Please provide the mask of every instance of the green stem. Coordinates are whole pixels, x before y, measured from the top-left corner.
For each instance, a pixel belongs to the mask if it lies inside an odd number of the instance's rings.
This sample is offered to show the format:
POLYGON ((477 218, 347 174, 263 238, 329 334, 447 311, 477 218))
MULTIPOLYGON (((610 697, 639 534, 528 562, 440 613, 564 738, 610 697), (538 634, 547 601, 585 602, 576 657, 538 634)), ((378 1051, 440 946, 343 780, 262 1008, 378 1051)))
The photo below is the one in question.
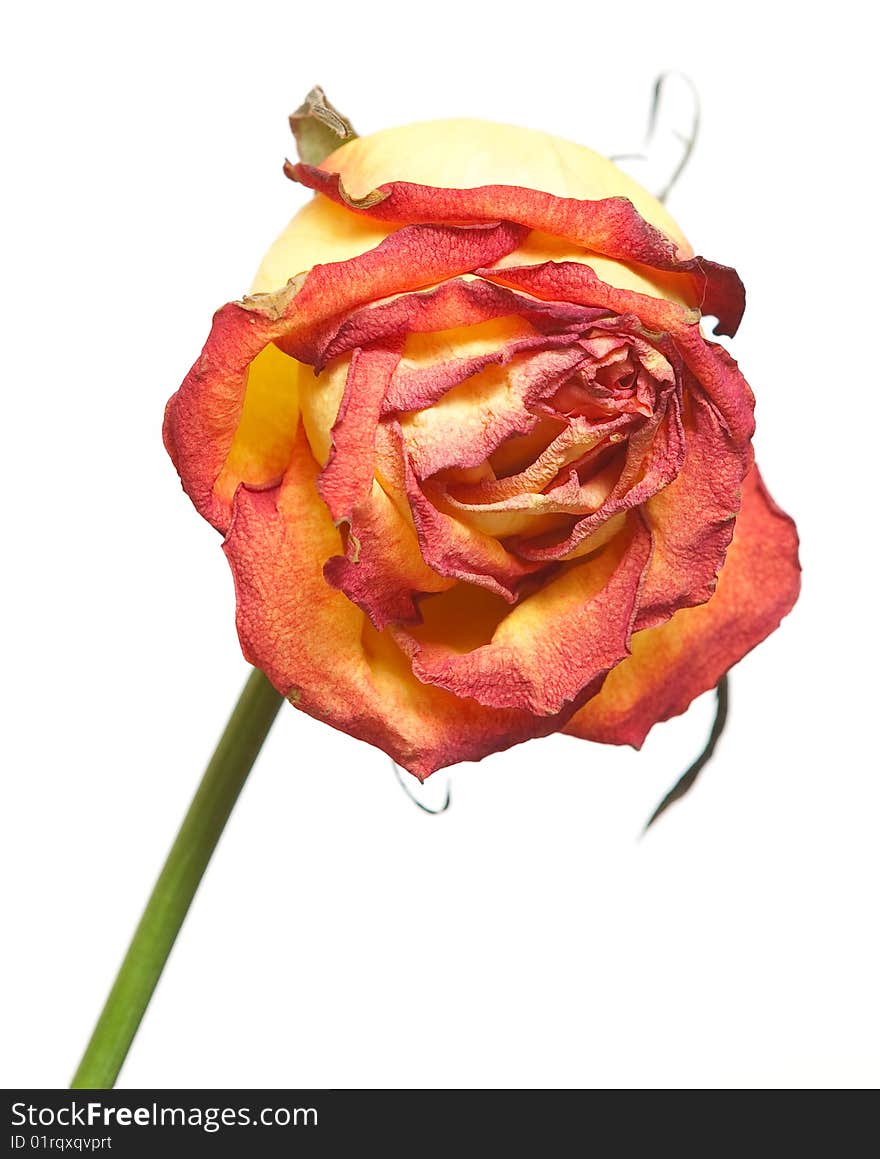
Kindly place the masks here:
POLYGON ((216 844, 283 701, 263 673, 255 669, 248 679, 212 757, 153 890, 72 1083, 71 1088, 112 1089, 216 844))

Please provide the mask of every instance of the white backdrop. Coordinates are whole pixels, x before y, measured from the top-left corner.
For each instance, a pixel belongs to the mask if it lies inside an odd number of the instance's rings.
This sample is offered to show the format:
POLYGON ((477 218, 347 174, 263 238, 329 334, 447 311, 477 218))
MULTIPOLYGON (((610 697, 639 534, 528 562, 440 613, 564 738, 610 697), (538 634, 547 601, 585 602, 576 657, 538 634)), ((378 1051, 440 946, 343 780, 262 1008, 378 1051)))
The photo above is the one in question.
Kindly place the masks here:
POLYGON ((362 133, 403 121, 468 114, 544 128, 611 153, 639 147, 654 74, 673 67, 689 73, 703 97, 702 139, 669 206, 699 251, 738 267, 750 291, 746 320, 731 347, 758 395, 758 457, 775 498, 799 520, 804 594, 783 628, 733 672, 731 724, 716 757, 691 795, 640 842, 641 823, 705 740, 713 698, 654 731, 640 754, 553 737, 454 771, 452 810, 430 818, 406 800, 383 754, 287 709, 277 723, 220 845, 120 1079, 126 1087, 868 1087, 880 1078, 876 901, 879 798, 875 748, 874 494, 876 487, 876 189, 870 185, 870 39, 853 3, 728 6, 695 19, 693 3, 475 5, 240 3, 25 5, 7 19, 1 74, 3 120, 4 629, 6 660, 2 842, 4 911, 2 1084, 66 1086, 146 896, 246 672, 234 634, 232 585, 216 533, 189 506, 159 440, 163 405, 198 353, 215 307, 245 291, 262 252, 306 195, 281 176, 290 111, 317 81, 362 133))

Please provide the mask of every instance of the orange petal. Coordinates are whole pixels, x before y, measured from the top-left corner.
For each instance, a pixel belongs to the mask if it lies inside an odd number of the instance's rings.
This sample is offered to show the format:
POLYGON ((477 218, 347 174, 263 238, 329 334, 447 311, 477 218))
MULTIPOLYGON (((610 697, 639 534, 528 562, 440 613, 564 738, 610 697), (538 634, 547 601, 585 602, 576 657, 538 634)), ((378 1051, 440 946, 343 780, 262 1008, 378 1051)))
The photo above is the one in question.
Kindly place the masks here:
POLYGON ((484 587, 511 602, 517 598, 517 586, 522 579, 545 566, 543 562, 523 561, 508 551, 498 539, 464 522, 451 513, 440 509, 427 495, 414 470, 408 453, 404 452, 399 427, 389 423, 385 429, 400 447, 401 460, 405 463, 405 488, 423 559, 437 574, 484 587))
MULTIPOLYGON (((372 250, 346 261, 317 267, 273 293, 256 295, 218 310, 201 355, 166 408, 163 431, 166 447, 197 510, 220 530, 227 528, 231 512, 230 476, 223 473, 243 417, 251 364, 271 342, 299 361, 318 363, 346 313, 380 297, 420 288, 458 275, 512 251, 524 233, 521 227, 503 223, 482 227, 412 226, 397 231, 372 250)), ((287 429, 291 435, 296 426, 292 421, 287 429)))
POLYGON ((684 460, 675 479, 646 502, 642 510, 653 537, 654 550, 641 595, 635 631, 659 625, 680 609, 703 603, 711 597, 733 535, 736 517, 740 508, 743 478, 752 465, 751 449, 744 450, 733 444, 715 409, 699 396, 687 396, 684 417, 684 460))
POLYGON ((627 655, 640 584, 650 556, 650 536, 639 516, 632 516, 629 531, 621 533, 595 557, 575 565, 525 599, 500 620, 489 642, 465 651, 452 647, 443 636, 432 640, 430 631, 394 629, 394 636, 411 657, 415 674, 421 679, 489 706, 522 708, 541 716, 560 712, 627 655))
POLYGON ((440 767, 466 760, 476 760, 525 740, 557 731, 575 709, 573 704, 558 716, 536 717, 529 712, 489 708, 416 680, 408 661, 387 632, 376 632, 364 615, 345 595, 326 584, 322 569, 327 558, 340 552, 340 535, 316 489, 318 469, 301 429, 284 480, 278 487, 259 491, 240 487, 235 496, 233 518, 224 546, 236 584, 238 630, 245 658, 265 671, 272 683, 300 709, 338 729, 381 748, 406 769, 422 779, 440 767))
POLYGON ((796 601, 800 585, 797 533, 793 521, 775 504, 767 492, 756 466, 752 468, 743 485, 742 507, 736 521, 735 532, 716 591, 708 603, 678 611, 666 624, 635 633, 632 638, 632 656, 621 663, 607 678, 600 693, 579 711, 563 731, 585 739, 640 747, 653 724, 683 712, 695 697, 717 685, 722 675, 776 628, 796 601))
POLYGON ((371 348, 355 350, 350 361, 342 402, 331 435, 332 447, 329 460, 320 477, 319 490, 335 522, 350 518, 354 506, 370 497, 375 471, 375 456, 377 429, 383 401, 393 374, 400 360, 400 350, 377 344, 371 348))
MULTIPOLYGON (((403 340, 414 335, 435 334, 477 325, 506 317, 526 320, 529 325, 522 332, 558 332, 586 324, 608 310, 596 311, 563 302, 545 302, 478 278, 451 278, 430 289, 402 295, 368 305, 347 316, 327 346, 324 357, 328 360, 355 348, 378 341, 403 340)), ((465 352, 470 352, 469 343, 464 341, 465 352)))
POLYGON ((539 536, 532 539, 516 539, 510 546, 523 558, 538 562, 572 558, 575 551, 609 521, 622 513, 639 507, 675 479, 684 461, 685 447, 678 397, 670 392, 659 399, 656 412, 635 426, 627 441, 623 470, 595 513, 583 515, 561 539, 558 535, 539 536))
POLYGON ((649 330, 668 334, 682 360, 723 416, 732 438, 745 446, 754 433, 754 400, 750 389, 734 361, 723 347, 704 338, 694 314, 673 302, 634 291, 616 288, 597 277, 588 266, 571 262, 547 262, 540 265, 476 271, 481 275, 498 283, 527 291, 548 300, 562 299, 587 306, 604 306, 622 315, 631 315, 634 322, 649 330))
POLYGON ((702 312, 718 317, 715 333, 734 335, 745 308, 744 286, 734 270, 700 257, 679 258, 677 243, 641 217, 629 199, 622 197, 587 200, 553 195, 516 185, 490 185, 469 189, 446 189, 400 181, 385 183, 362 199, 352 200, 341 185, 339 174, 302 164, 285 166, 288 176, 336 202, 381 221, 403 223, 434 222, 476 222, 511 221, 573 243, 604 256, 682 275, 694 285, 702 312))
POLYGON ((417 594, 447 590, 455 581, 436 572, 424 562, 412 521, 400 510, 393 494, 389 495, 378 481, 374 481, 368 498, 357 505, 351 513, 346 541, 346 555, 334 555, 325 565, 324 574, 328 583, 339 589, 368 614, 374 626, 380 631, 390 623, 417 622, 420 618, 414 599, 417 594))

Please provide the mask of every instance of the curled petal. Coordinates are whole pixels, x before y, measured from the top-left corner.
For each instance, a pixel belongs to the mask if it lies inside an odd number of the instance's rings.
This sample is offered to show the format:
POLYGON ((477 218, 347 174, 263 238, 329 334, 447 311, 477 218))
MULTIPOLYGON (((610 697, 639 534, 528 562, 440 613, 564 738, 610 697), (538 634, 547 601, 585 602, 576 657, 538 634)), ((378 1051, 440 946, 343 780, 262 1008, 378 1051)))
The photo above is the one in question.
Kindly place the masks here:
POLYGON ((217 494, 215 486, 224 471, 242 415, 251 363, 280 335, 282 328, 278 315, 248 308, 245 304, 230 303, 217 312, 205 347, 181 386, 166 406, 163 433, 166 448, 181 478, 183 487, 199 512, 219 530, 226 531, 231 513, 231 496, 224 485, 217 494))
POLYGON ((582 327, 608 311, 602 309, 596 310, 564 302, 545 302, 479 278, 451 278, 436 287, 399 296, 363 307, 347 316, 330 339, 321 357, 326 361, 355 348, 377 342, 402 341, 409 335, 460 329, 507 316, 521 318, 539 333, 554 333, 582 327))
POLYGON ((680 610, 663 625, 636 632, 632 638, 632 654, 609 675, 600 693, 575 716, 564 731, 584 739, 640 747, 653 724, 683 712, 695 697, 715 686, 723 674, 777 627, 797 599, 800 586, 797 531, 791 519, 775 504, 767 492, 757 468, 753 467, 743 485, 742 505, 729 551, 714 596, 705 604, 680 610))
POLYGON ((683 361, 720 413, 732 438, 744 447, 754 434, 754 400, 750 389, 734 361, 721 346, 704 339, 692 314, 671 301, 611 286, 597 277, 589 267, 575 262, 547 262, 536 266, 521 266, 479 271, 482 277, 552 300, 561 296, 573 302, 589 306, 603 306, 620 314, 632 314, 646 330, 670 334, 683 361))
POLYGON ((423 557, 406 497, 405 470, 399 438, 382 424, 377 431, 377 478, 373 483, 369 497, 357 504, 349 514, 345 556, 334 555, 323 568, 328 583, 342 591, 369 616, 374 627, 380 631, 390 623, 418 622, 420 618, 415 598, 419 594, 441 592, 452 586, 454 579, 439 573, 428 565, 423 557))
POLYGON ((653 626, 667 620, 674 611, 706 602, 711 597, 734 531, 736 516, 740 508, 743 478, 752 464, 751 450, 733 445, 717 414, 701 397, 689 400, 685 416, 685 457, 674 480, 646 501, 642 510, 653 537, 654 551, 640 601, 636 630, 653 626))
POLYGON ((499 622, 490 641, 465 652, 454 648, 442 639, 437 641, 417 630, 394 629, 394 636, 411 657, 413 670, 420 679, 492 707, 521 708, 540 716, 558 714, 629 654, 630 633, 642 579, 650 557, 650 536, 638 515, 634 513, 628 528, 593 558, 573 566, 521 602, 499 622))
POLYGON ((367 350, 356 349, 351 359, 341 406, 331 433, 331 450, 329 460, 320 477, 319 490, 336 522, 349 517, 353 508, 370 495, 375 471, 376 433, 384 398, 400 358, 399 350, 376 346, 367 350))
POLYGON ((623 414, 599 423, 575 416, 567 424, 529 464, 520 471, 499 478, 486 476, 472 483, 454 483, 446 488, 449 496, 456 504, 503 509, 503 504, 520 499, 525 494, 537 494, 551 486, 556 478, 573 464, 599 447, 611 445, 612 436, 618 436, 634 423, 631 415, 623 414))
MULTIPOLYGON (((437 402, 454 387, 474 377, 491 366, 506 367, 515 357, 528 354, 533 355, 564 347, 572 348, 572 337, 568 334, 556 335, 526 335, 501 343, 494 349, 469 357, 455 357, 439 363, 410 369, 402 368, 396 375, 384 400, 383 413, 388 414, 425 409, 437 402)), ((576 350, 565 356, 567 369, 583 359, 583 351, 576 350)))
MULTIPOLYGON (((486 254, 486 262, 490 263, 513 251, 523 235, 522 227, 506 223, 474 226, 414 225, 394 232, 373 249, 346 261, 315 266, 305 277, 295 301, 296 311, 288 319, 290 326, 281 347, 300 360, 313 365, 322 365, 329 340, 338 332, 341 321, 352 309, 391 295, 422 289, 448 278, 470 272, 481 263, 480 254, 486 254)), ((265 298, 274 299, 277 294, 268 294, 265 298)))
POLYGON ((567 341, 562 347, 529 354, 513 354, 503 365, 491 360, 476 374, 444 392, 434 406, 403 415, 401 423, 408 455, 418 478, 425 479, 447 468, 478 468, 510 438, 531 433, 542 417, 537 405, 541 399, 552 393, 586 357, 579 345, 567 341))
POLYGON ((437 769, 464 760, 476 760, 525 740, 558 731, 578 705, 570 705, 559 716, 535 717, 530 712, 489 708, 415 680, 409 664, 387 632, 376 632, 363 614, 347 597, 327 584, 321 571, 326 558, 340 552, 340 536, 316 490, 318 469, 300 429, 285 477, 277 487, 261 491, 239 488, 234 499, 234 514, 224 546, 236 584, 238 630, 246 659, 264 670, 272 683, 300 709, 342 731, 378 746, 421 780, 437 769))
POLYGON ((418 622, 420 617, 414 598, 417 594, 432 593, 447 590, 454 583, 453 579, 439 575, 424 562, 414 530, 377 481, 369 500, 362 503, 352 512, 345 556, 333 556, 324 566, 324 576, 328 583, 342 591, 369 616, 374 627, 381 631, 390 623, 418 622))
POLYGON ((490 185, 472 189, 445 189, 405 182, 388 182, 361 199, 351 199, 342 187, 339 174, 301 164, 286 166, 288 176, 338 203, 378 220, 395 223, 512 221, 567 241, 604 256, 678 274, 693 283, 702 313, 718 317, 715 333, 734 335, 745 308, 745 290, 735 270, 700 257, 680 258, 675 242, 642 218, 628 198, 618 197, 590 200, 562 197, 518 186, 490 185))
MULTIPOLYGON (((663 461, 671 468, 662 487, 651 488, 647 474, 631 495, 645 501, 644 514, 654 536, 655 551, 642 596, 637 628, 659 624, 677 609, 704 602, 710 597, 733 532, 733 522, 739 508, 741 483, 752 462, 751 439, 754 428, 752 392, 734 361, 721 346, 706 341, 683 309, 673 303, 608 286, 585 267, 574 263, 548 263, 539 267, 505 269, 500 275, 488 270, 487 276, 499 276, 518 288, 550 297, 565 293, 575 302, 633 312, 648 329, 661 332, 656 345, 676 366, 684 387, 685 429, 666 446, 671 455, 655 461, 661 473, 653 477, 663 482, 663 461)), ((594 530, 595 516, 577 525, 565 547, 594 530)), ((619 488, 605 512, 628 501, 624 488, 619 488)), ((527 547, 522 553, 533 559, 539 554, 527 547)), ((544 558, 553 554, 553 547, 543 549, 544 558)))
POLYGON ((588 540, 607 522, 621 513, 634 510, 671 483, 678 475, 685 458, 686 448, 678 399, 673 393, 661 400, 655 413, 632 430, 627 441, 623 467, 616 481, 597 510, 581 517, 563 537, 553 536, 518 539, 510 545, 522 559, 537 561, 563 560, 573 557, 583 543, 588 540))
POLYGON ((423 558, 430 568, 439 574, 483 587, 511 602, 516 601, 520 582, 526 577, 545 566, 543 560, 536 563, 522 560, 510 552, 493 536, 466 524, 454 515, 438 507, 426 494, 407 454, 401 449, 405 462, 405 487, 423 558))
POLYGON ((468 271, 481 263, 494 261, 515 248, 524 233, 520 226, 504 224, 481 227, 415 226, 396 231, 375 248, 345 262, 328 263, 290 281, 283 289, 226 305, 217 312, 205 348, 166 408, 163 436, 185 490, 200 513, 220 530, 226 530, 231 513, 231 490, 228 475, 220 482, 243 415, 250 365, 271 342, 299 362, 317 363, 330 337, 338 331, 341 316, 375 299, 425 286, 468 271))

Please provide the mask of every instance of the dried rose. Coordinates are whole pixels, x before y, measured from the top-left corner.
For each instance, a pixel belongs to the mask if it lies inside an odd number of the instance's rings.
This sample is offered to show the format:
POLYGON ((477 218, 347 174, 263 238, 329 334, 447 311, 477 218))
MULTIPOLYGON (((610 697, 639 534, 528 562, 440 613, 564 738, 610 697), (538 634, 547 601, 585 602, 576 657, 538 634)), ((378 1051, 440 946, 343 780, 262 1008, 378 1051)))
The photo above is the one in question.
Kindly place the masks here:
MULTIPOLYGON (((745 304, 736 272, 696 256, 663 207, 607 161, 583 147, 537 132, 474 121, 449 121, 394 129, 348 142, 316 165, 288 166, 289 175, 316 192, 268 252, 251 296, 220 309, 202 354, 166 409, 165 442, 193 504, 220 530, 235 579, 242 650, 298 708, 382 749, 417 776, 560 730, 589 740, 640 745, 652 724, 681 712, 777 626, 797 598, 799 579, 795 525, 771 500, 752 461, 753 394, 728 353, 701 333, 701 314, 717 317, 716 333, 734 334, 745 304)), ((350 127, 319 101, 317 110, 340 139, 350 127)))

